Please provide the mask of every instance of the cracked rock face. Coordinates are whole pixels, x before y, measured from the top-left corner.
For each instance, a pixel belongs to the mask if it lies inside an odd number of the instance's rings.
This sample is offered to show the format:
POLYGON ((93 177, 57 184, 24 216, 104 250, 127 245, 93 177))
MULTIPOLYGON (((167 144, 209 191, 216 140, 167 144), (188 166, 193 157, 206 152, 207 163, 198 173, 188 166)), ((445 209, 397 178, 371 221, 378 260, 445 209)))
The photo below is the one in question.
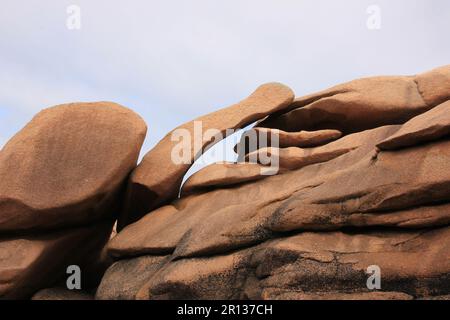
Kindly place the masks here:
POLYGON ((401 124, 415 116, 428 110, 445 101, 450 100, 450 66, 445 66, 416 76, 400 77, 391 76, 364 78, 345 83, 312 95, 296 99, 292 105, 292 111, 281 115, 274 115, 261 122, 258 126, 281 129, 287 131, 327 129, 336 129, 346 133, 355 132, 390 124, 401 124))
POLYGON ((280 170, 277 175, 261 176, 263 163, 218 163, 205 168, 192 176, 183 187, 180 198, 153 210, 118 233, 108 244, 108 252, 116 261, 105 274, 96 294, 96 299, 445 299, 450 293, 450 125, 448 120, 450 92, 450 67, 446 66, 416 76, 400 77, 378 77, 356 80, 306 97, 298 98, 282 111, 275 112, 257 124, 254 131, 278 134, 279 146, 263 143, 250 150, 244 138, 236 148, 241 160, 252 159, 251 154, 267 152, 279 155, 280 170), (381 288, 374 290, 368 287, 368 267, 380 268, 381 288))
POLYGON ((112 215, 111 211, 120 209, 120 202, 118 192, 130 172, 135 166, 147 129, 145 122, 135 113, 117 104, 105 102, 97 103, 77 103, 58 106, 46 109, 41 112, 5 145, 0 154, 0 228, 0 232, 34 231, 62 227, 76 226, 89 221, 95 221, 112 215))

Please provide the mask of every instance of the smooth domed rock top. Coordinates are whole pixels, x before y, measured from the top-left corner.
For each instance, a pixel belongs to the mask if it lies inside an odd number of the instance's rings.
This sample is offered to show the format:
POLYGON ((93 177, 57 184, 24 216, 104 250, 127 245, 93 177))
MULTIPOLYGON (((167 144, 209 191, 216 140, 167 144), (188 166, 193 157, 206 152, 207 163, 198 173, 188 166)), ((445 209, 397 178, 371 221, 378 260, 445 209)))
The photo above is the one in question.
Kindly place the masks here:
POLYGON ((108 102, 75 103, 53 107, 40 112, 17 134, 5 145, 0 154, 0 228, 2 232, 9 231, 46 229, 79 225, 117 214, 120 209, 120 190, 127 176, 136 165, 140 150, 147 130, 145 122, 134 112, 117 104, 108 102))
MULTIPOLYGON (((233 105, 203 116, 180 126, 170 132, 151 150, 145 156, 137 168, 133 171, 130 181, 127 200, 127 205, 119 220, 119 229, 136 220, 152 210, 177 196, 184 176, 198 155, 194 153, 201 151, 193 149, 198 142, 194 142, 195 136, 195 123, 201 123, 203 132, 213 129, 224 134, 227 129, 240 129, 274 112, 281 111, 289 106, 294 98, 294 94, 290 88, 279 83, 268 83, 259 87, 247 98, 233 105), (189 163, 175 163, 171 157, 173 149, 179 142, 172 140, 172 135, 174 131, 190 133, 190 152, 189 163)), ((200 144, 202 149, 219 141, 221 137, 217 136, 202 140, 200 144)))

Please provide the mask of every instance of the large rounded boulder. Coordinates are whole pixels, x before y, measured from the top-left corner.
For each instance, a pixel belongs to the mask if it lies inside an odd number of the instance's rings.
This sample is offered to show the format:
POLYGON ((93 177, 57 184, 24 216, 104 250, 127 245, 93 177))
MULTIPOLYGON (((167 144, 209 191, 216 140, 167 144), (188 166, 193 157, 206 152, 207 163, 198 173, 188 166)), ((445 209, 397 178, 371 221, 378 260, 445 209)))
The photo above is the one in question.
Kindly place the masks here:
POLYGON ((0 154, 0 299, 17 299, 28 298, 41 289, 65 283, 68 267, 75 265, 80 268, 83 289, 96 285, 110 262, 104 255, 104 248, 111 235, 113 225, 123 202, 124 186, 129 175, 136 164, 147 129, 144 121, 132 111, 115 103, 98 102, 94 103, 76 103, 57 106, 42 111, 6 144, 0 154))
POLYGON ((5 145, 0 154, 0 232, 49 228, 78 225, 103 218, 119 210, 118 193, 131 170, 135 167, 146 132, 146 124, 136 113, 115 103, 100 102, 96 103, 77 103, 62 105, 46 109, 38 114, 17 134, 5 145))

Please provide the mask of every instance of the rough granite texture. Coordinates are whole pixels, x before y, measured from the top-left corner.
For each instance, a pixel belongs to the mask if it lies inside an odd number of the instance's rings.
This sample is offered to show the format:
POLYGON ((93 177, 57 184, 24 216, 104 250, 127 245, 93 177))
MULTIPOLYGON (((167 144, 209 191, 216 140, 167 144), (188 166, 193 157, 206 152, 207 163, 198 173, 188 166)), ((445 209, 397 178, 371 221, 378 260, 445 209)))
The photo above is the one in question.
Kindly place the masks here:
MULTIPOLYGON (((0 151, 0 299, 66 300, 113 299, 248 299, 449 300, 450 290, 450 65, 414 76, 385 76, 359 79, 304 97, 294 98, 294 92, 284 85, 275 83, 263 85, 243 101, 187 123, 171 131, 137 164, 137 159, 146 130, 146 124, 129 109, 110 103, 73 104, 54 107, 39 114, 0 151), (255 123, 235 148, 239 162, 219 162, 203 168, 180 185, 191 164, 175 164, 170 157, 176 142, 171 139, 176 129, 194 133, 195 121, 202 121, 203 130, 216 129, 221 133, 255 123), (64 289, 65 267, 78 263, 83 269, 83 292, 64 289), (370 289, 367 285, 368 267, 379 266, 382 288, 370 289), (268 154, 279 156, 279 170, 273 171, 260 157, 268 154), (246 136, 257 135, 256 144, 250 145, 246 136)), ((218 141, 217 137, 200 140, 200 150, 218 141)), ((197 159, 197 150, 191 149, 191 160, 197 159)))

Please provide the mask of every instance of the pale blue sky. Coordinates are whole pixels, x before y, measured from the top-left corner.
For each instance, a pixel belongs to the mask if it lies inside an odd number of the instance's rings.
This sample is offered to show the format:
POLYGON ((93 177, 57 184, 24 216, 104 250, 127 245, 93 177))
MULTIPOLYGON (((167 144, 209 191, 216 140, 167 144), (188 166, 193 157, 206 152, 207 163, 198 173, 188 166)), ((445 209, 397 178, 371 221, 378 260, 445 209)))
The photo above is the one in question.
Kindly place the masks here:
POLYGON ((385 74, 412 74, 450 63, 450 0, 387 0, 383 1, 349 0, 309 0, 190 0, 166 1, 132 0, 1 0, 0 21, 0 147, 41 109, 52 105, 76 101, 110 100, 124 105, 138 112, 147 122, 149 129, 144 151, 146 151, 175 126, 201 115, 233 103, 245 97, 263 82, 281 81, 293 88, 297 95, 302 95, 362 76, 385 74), (66 7, 72 4, 80 6, 82 29, 69 31, 66 26, 66 7), (369 5, 378 5, 381 9, 381 30, 369 30, 366 25, 368 15, 366 11, 369 5))

